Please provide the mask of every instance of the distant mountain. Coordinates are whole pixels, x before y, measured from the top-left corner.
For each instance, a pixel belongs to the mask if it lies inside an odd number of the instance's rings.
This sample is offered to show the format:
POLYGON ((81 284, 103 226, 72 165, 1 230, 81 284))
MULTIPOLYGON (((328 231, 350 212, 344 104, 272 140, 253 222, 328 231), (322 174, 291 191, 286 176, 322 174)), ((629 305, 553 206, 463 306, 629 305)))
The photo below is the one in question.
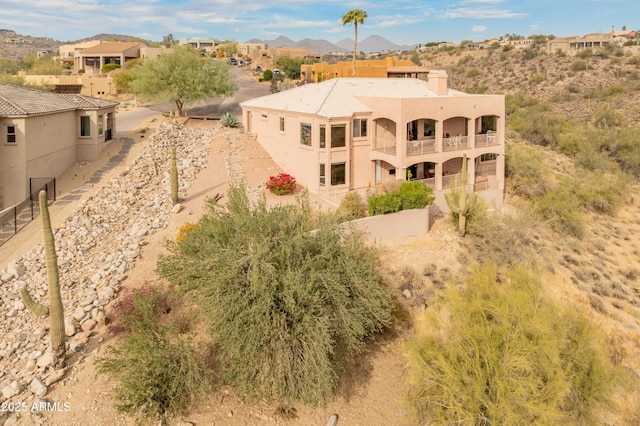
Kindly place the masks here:
MULTIPOLYGON (((357 47, 358 52, 362 51, 366 53, 379 52, 413 50, 417 45, 398 45, 378 35, 372 35, 362 40, 359 40, 357 47)), ((350 38, 346 38, 335 44, 349 52, 353 52, 353 44, 354 40, 350 38)))
MULTIPOLYGON (((334 44, 322 39, 305 39, 298 41, 294 41, 284 36, 280 36, 273 40, 267 40, 251 39, 245 43, 265 43, 270 47, 304 47, 308 49, 312 52, 323 54, 335 52, 347 53, 353 51, 353 39, 346 38, 334 44)), ((380 36, 372 35, 358 42, 358 51, 363 51, 367 53, 378 52, 410 50, 416 47, 413 45, 398 45, 380 36)))

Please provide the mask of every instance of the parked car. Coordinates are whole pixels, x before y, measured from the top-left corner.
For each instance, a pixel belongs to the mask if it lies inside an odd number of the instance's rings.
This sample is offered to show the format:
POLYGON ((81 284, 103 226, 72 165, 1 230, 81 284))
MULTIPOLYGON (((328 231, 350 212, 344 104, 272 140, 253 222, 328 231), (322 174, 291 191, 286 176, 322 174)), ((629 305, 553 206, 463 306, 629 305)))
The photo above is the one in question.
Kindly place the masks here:
POLYGON ((228 63, 231 65, 237 65, 237 61, 235 57, 229 57, 228 59, 228 63))
POLYGON ((239 59, 237 62, 237 64, 239 67, 243 67, 245 64, 245 63, 243 59, 239 59))

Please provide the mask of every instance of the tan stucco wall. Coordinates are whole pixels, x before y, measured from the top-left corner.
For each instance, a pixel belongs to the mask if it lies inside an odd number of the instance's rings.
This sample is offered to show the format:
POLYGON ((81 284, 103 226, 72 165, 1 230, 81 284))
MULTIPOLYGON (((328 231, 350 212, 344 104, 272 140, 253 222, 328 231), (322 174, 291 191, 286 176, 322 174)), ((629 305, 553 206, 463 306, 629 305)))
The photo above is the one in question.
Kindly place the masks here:
POLYGON ((429 207, 422 209, 405 210, 390 214, 368 217, 349 222, 364 233, 365 238, 369 241, 374 242, 396 237, 418 236, 427 234, 429 229, 429 207))
POLYGON ((116 89, 112 79, 107 75, 74 75, 68 76, 46 75, 25 75, 24 77, 27 83, 35 85, 83 85, 79 94, 106 99, 112 99, 116 93, 116 89))
MULTIPOLYGON (((335 64, 319 63, 301 65, 301 78, 308 81, 312 81, 316 82, 338 77, 353 77, 353 61, 343 61, 335 64)), ((388 68, 402 66, 410 67, 415 65, 409 60, 399 60, 392 57, 378 60, 356 60, 356 71, 357 77, 362 78, 366 77, 371 78, 387 78, 388 68)))
POLYGON ((105 110, 71 111, 25 118, 0 119, 0 129, 3 133, 0 145, 0 185, 2 185, 3 203, 4 208, 19 203, 29 196, 29 178, 56 178, 77 161, 93 161, 109 144, 105 140, 105 133, 98 135, 98 116, 103 114, 104 124, 102 129, 106 131, 107 112, 115 112, 113 107, 105 110), (80 115, 87 115, 91 117, 91 137, 80 137, 80 115), (15 144, 6 144, 6 125, 15 125, 17 131, 15 144))

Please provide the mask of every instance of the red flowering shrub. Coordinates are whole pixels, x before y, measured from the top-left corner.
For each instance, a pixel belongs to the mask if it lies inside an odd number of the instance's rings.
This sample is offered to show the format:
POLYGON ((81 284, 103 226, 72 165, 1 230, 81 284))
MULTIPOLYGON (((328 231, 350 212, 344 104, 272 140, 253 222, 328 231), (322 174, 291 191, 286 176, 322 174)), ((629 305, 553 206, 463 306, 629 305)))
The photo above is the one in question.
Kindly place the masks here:
POLYGON ((296 187, 296 179, 292 176, 285 173, 281 173, 275 176, 270 176, 269 180, 266 183, 266 188, 275 194, 280 195, 287 194, 293 191, 296 187))

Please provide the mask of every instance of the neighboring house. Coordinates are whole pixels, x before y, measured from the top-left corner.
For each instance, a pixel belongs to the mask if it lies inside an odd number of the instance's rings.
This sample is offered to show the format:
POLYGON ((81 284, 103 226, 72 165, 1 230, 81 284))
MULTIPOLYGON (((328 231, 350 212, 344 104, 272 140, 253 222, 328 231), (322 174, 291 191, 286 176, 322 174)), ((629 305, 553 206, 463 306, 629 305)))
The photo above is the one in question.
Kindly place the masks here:
POLYGON ((74 57, 74 72, 78 72, 83 69, 85 74, 95 74, 100 73, 103 66, 107 64, 115 64, 123 66, 128 61, 143 57, 141 51, 147 46, 141 42, 106 42, 78 51, 74 57))
POLYGON ((220 40, 213 38, 203 38, 200 37, 196 38, 184 38, 179 40, 179 45, 184 46, 189 45, 198 50, 203 50, 209 53, 213 53, 221 42, 220 40))
POLYGON ((55 178, 76 162, 95 160, 115 134, 115 109, 118 103, 81 95, 57 94, 0 83, 0 190, 3 196, 3 203, 0 210, 9 207, 22 201, 29 196, 29 179, 55 178))
POLYGON ((447 210, 443 194, 460 180, 463 155, 468 156, 468 186, 492 204, 502 206, 505 181, 505 100, 503 95, 466 94, 447 87, 446 71, 430 70, 427 81, 417 79, 337 78, 317 84, 308 84, 292 89, 240 103, 246 132, 256 135, 258 141, 281 168, 292 175, 312 193, 336 199, 353 190, 361 192, 390 180, 420 180, 435 189, 437 205, 447 210))
POLYGON ((572 56, 581 50, 586 48, 597 49, 602 48, 609 44, 618 43, 614 41, 614 36, 610 33, 591 33, 593 34, 588 34, 583 37, 579 37, 575 36, 571 37, 557 37, 547 42, 547 52, 552 54, 560 52, 572 56))
MULTIPOLYGON (((407 77, 412 77, 425 78, 429 70, 425 68, 415 66, 411 60, 399 60, 389 56, 384 59, 374 60, 356 60, 356 77, 382 78, 407 77)), ((328 80, 334 78, 353 77, 353 61, 344 61, 333 64, 328 64, 323 62, 310 64, 301 64, 301 80, 308 82, 316 82, 328 80)))
POLYGON ((102 41, 98 40, 87 40, 87 41, 71 44, 63 45, 59 47, 59 56, 55 57, 54 59, 62 62, 66 62, 73 65, 74 61, 74 57, 78 55, 78 53, 87 48, 93 47, 102 43, 102 41))

